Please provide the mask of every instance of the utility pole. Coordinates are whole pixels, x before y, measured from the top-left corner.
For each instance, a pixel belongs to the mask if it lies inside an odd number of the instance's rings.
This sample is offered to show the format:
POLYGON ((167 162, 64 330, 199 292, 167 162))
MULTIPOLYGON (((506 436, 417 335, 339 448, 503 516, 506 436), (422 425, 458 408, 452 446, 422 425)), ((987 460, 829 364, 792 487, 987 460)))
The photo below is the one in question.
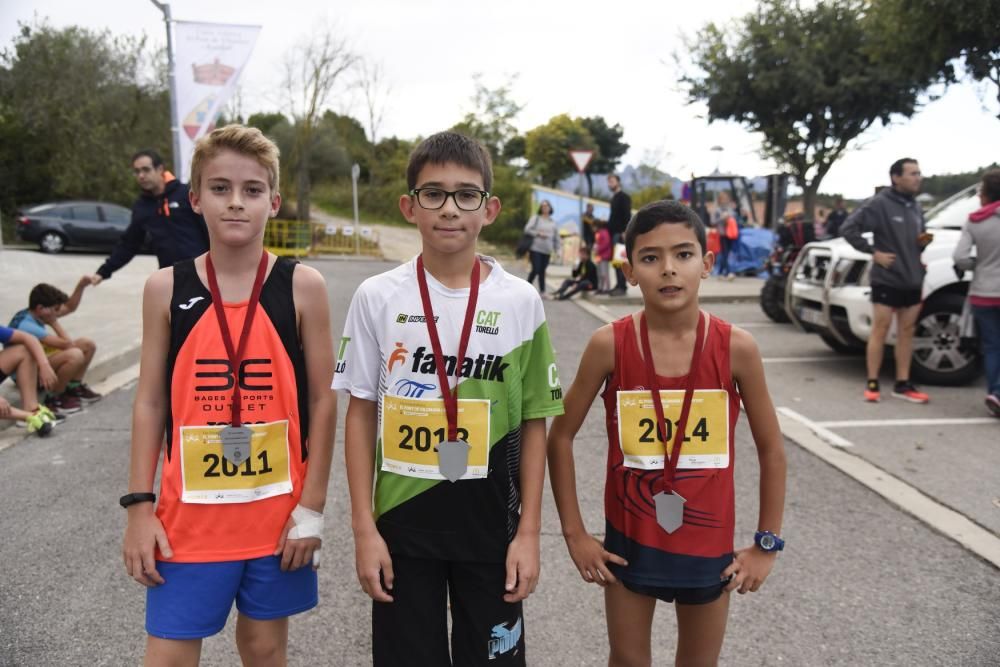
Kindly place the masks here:
POLYGON ((177 100, 173 42, 172 37, 172 17, 169 3, 162 3, 155 0, 150 1, 163 13, 167 36, 168 75, 170 106, 172 146, 173 154, 173 168, 179 175, 181 171, 178 163, 181 158, 179 123, 177 115, 177 100))

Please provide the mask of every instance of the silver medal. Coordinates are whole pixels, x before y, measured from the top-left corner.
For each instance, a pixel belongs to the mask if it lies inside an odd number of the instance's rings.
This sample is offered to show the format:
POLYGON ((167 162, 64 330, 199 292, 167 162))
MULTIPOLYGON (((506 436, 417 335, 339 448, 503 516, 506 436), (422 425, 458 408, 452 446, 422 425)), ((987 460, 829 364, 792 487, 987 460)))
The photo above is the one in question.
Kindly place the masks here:
POLYGON ((226 460, 235 465, 239 465, 249 458, 251 451, 251 445, 252 431, 249 427, 243 426, 234 427, 230 425, 222 429, 220 433, 220 437, 223 447, 223 455, 226 460))
POLYGON ((667 533, 671 533, 678 529, 683 523, 683 508, 686 500, 675 492, 671 493, 660 492, 654 496, 656 510, 657 522, 667 533))
POLYGON ((438 447, 439 470, 444 477, 453 483, 457 481, 467 472, 470 446, 467 442, 460 440, 442 442, 438 447))

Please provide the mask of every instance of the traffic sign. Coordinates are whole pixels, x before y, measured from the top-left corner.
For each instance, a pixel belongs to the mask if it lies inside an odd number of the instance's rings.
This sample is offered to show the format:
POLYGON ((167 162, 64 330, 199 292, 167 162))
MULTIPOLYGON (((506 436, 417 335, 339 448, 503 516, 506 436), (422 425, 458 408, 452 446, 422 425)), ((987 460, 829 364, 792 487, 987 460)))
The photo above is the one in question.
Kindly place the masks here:
POLYGON ((571 159, 576 167, 578 172, 583 173, 595 154, 593 150, 570 150, 569 152, 571 159))

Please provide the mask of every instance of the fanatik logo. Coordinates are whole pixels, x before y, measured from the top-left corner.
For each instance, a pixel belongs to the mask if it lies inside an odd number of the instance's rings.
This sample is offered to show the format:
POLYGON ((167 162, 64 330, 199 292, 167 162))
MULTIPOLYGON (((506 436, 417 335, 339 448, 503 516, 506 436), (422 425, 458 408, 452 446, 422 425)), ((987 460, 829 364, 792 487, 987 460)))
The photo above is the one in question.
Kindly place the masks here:
POLYGON ((390 373, 398 363, 405 363, 408 350, 404 347, 402 342, 395 342, 396 348, 390 355, 387 361, 387 369, 390 373))
MULTIPOLYGON (((484 354, 480 353, 476 358, 464 357, 461 364, 459 377, 489 381, 504 382, 504 371, 509 367, 510 363, 504 363, 503 355, 484 354)), ((425 374, 436 374, 437 370, 434 353, 428 351, 426 347, 422 346, 414 350, 411 368, 411 372, 425 374)), ((450 377, 456 375, 457 356, 449 356, 444 356, 445 373, 450 377)))

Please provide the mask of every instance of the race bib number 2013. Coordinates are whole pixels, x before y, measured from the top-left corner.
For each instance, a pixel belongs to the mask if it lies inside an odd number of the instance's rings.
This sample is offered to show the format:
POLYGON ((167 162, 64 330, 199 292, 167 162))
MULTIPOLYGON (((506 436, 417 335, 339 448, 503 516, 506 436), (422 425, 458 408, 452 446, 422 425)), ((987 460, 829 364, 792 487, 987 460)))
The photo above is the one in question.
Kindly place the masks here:
MULTIPOLYGON (((443 399, 421 399, 385 394, 382 401, 381 439, 382 451, 382 470, 412 477, 437 480, 445 479, 439 469, 437 446, 448 439, 448 426, 443 399)), ((469 443, 468 467, 461 479, 481 479, 487 477, 490 435, 489 422, 490 401, 483 399, 457 399, 458 438, 469 443)))
POLYGON ((252 430, 250 457, 237 466, 224 457, 220 433, 225 426, 180 426, 180 448, 182 479, 182 502, 199 504, 217 504, 250 502, 292 492, 288 438, 288 420, 261 424, 244 424, 252 430))
MULTIPOLYGON (((626 467, 647 470, 663 469, 664 458, 671 451, 684 397, 684 390, 660 390, 660 396, 665 418, 667 434, 658 434, 657 418, 650 390, 617 391, 619 439, 626 467)), ((695 390, 693 396, 678 463, 678 469, 727 468, 729 464, 729 407, 728 392, 721 390, 695 390)))

